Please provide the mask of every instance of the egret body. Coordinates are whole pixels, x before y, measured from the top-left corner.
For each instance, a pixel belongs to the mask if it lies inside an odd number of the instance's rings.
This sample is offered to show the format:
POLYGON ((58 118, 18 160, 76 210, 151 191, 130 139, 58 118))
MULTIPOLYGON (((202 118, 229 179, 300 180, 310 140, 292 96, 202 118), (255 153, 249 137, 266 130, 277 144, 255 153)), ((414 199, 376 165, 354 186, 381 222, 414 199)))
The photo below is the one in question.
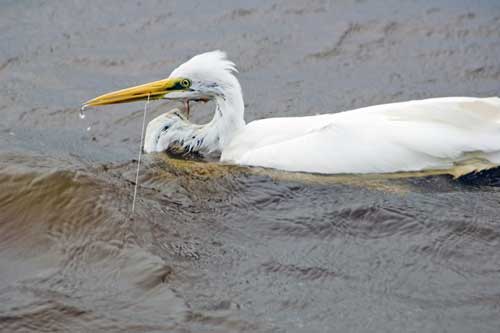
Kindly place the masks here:
POLYGON ((145 137, 144 151, 148 153, 168 151, 173 147, 189 153, 220 153, 220 160, 227 163, 274 168, 282 170, 332 174, 341 173, 380 173, 445 169, 473 161, 492 166, 500 165, 500 98, 446 97, 379 105, 343 112, 313 116, 262 119, 245 124, 243 99, 241 87, 235 75, 236 69, 234 63, 228 60, 222 51, 214 51, 195 56, 174 70, 166 79, 106 94, 86 102, 84 106, 95 106, 149 99, 172 99, 184 101, 189 110, 189 102, 213 100, 215 105, 214 116, 209 123, 202 125, 192 124, 185 113, 177 110, 158 116, 148 124, 145 137))

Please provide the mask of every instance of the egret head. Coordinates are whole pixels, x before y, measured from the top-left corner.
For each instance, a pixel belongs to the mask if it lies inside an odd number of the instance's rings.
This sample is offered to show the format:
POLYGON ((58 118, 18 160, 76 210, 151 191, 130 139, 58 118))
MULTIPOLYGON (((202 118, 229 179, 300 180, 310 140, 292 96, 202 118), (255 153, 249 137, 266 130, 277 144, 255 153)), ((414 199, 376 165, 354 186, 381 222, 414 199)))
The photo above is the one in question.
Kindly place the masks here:
POLYGON ((96 106, 145 100, 166 99, 184 101, 186 114, 179 110, 174 110, 159 116, 151 121, 146 129, 144 151, 149 152, 170 150, 174 147, 181 147, 180 151, 209 153, 221 150, 224 144, 228 143, 236 132, 245 125, 244 118, 244 104, 240 84, 234 75, 236 71, 235 64, 227 59, 225 53, 220 51, 212 51, 195 56, 177 68, 165 79, 109 93, 95 98, 84 103, 82 108, 90 106, 96 106), (216 109, 212 121, 204 125, 199 125, 189 122, 189 102, 215 100, 216 109))
POLYGON ((195 56, 175 69, 168 78, 161 80, 109 93, 99 96, 84 103, 84 106, 98 106, 110 104, 124 103, 143 100, 165 99, 189 101, 205 101, 220 98, 225 98, 228 91, 237 90, 241 95, 241 87, 232 72, 236 72, 235 64, 227 59, 225 53, 220 51, 212 51, 195 56))

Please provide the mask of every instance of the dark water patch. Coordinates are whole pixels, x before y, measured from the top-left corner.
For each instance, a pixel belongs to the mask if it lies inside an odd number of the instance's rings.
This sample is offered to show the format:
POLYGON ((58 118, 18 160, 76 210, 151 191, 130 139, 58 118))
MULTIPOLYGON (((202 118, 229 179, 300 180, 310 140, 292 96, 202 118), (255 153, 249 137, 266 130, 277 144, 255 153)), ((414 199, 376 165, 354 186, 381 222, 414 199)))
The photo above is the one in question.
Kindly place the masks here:
POLYGON ((338 273, 331 271, 325 269, 321 267, 302 267, 294 265, 287 265, 276 262, 268 262, 261 265, 264 272, 269 274, 276 273, 287 275, 295 278, 307 280, 312 280, 328 278, 334 278, 338 277, 338 273))
POLYGON ((459 182, 466 185, 473 186, 491 186, 500 187, 500 168, 494 168, 492 169, 484 170, 466 175, 459 178, 459 182))
POLYGON ((293 225, 278 223, 271 227, 270 230, 276 232, 276 236, 281 234, 285 236, 304 237, 317 237, 326 239, 348 235, 360 238, 382 238, 398 234, 412 233, 419 229, 419 225, 415 218, 410 216, 406 213, 392 209, 377 207, 350 207, 321 216, 322 221, 306 218, 302 223, 298 218, 293 225))

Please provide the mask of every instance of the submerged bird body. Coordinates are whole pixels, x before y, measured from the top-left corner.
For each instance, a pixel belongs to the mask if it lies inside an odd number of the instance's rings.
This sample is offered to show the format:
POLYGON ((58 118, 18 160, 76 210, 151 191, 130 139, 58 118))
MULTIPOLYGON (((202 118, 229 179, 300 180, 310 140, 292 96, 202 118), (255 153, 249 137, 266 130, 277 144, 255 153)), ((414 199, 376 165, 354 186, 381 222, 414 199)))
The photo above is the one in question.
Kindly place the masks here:
POLYGON ((141 98, 153 97, 185 100, 215 100, 216 107, 212 121, 204 125, 192 124, 183 113, 177 110, 161 115, 150 122, 146 132, 144 151, 149 152, 167 151, 173 146, 181 146, 185 152, 220 153, 222 162, 251 166, 269 167, 283 170, 319 173, 379 173, 447 169, 470 160, 479 160, 492 165, 500 165, 500 98, 488 98, 456 97, 437 98, 379 105, 338 113, 304 117, 274 118, 258 120, 245 124, 243 99, 239 82, 233 74, 235 67, 220 50, 196 56, 173 71, 168 79, 104 95, 88 102, 87 105, 100 105, 135 100, 141 98))

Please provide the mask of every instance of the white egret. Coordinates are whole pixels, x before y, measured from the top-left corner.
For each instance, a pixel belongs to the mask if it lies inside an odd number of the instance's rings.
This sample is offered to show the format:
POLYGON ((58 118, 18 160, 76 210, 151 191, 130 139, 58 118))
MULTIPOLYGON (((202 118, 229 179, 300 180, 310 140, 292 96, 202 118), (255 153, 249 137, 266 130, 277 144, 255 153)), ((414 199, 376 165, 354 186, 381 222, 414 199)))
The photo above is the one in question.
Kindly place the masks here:
POLYGON ((500 99, 496 97, 486 98, 456 97, 436 98, 372 106, 344 112, 303 117, 274 118, 258 120, 245 124, 244 117, 244 106, 241 87, 235 75, 236 69, 234 63, 228 60, 222 51, 214 51, 195 56, 174 70, 166 79, 106 94, 86 102, 83 106, 95 106, 149 99, 172 99, 184 101, 189 113, 189 101, 212 100, 216 103, 213 120, 203 126, 191 123, 183 112, 174 111, 158 116, 148 124, 145 137, 144 151, 148 153, 167 151, 173 146, 180 147, 187 152, 207 153, 218 152, 222 162, 251 166, 267 167, 289 171, 336 174, 341 173, 381 173, 446 169, 474 160, 490 166, 500 165, 500 99))

